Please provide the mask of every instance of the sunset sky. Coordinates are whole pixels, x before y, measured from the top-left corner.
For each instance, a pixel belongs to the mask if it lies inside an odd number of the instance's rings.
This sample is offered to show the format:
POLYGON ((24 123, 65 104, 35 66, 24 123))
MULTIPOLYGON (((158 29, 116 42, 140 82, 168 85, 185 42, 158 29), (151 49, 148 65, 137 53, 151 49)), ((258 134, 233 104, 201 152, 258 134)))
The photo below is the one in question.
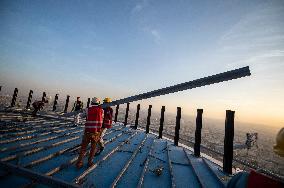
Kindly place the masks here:
POLYGON ((20 91, 26 92, 30 89, 52 93, 59 92, 62 99, 68 94, 85 98, 95 96, 103 97, 107 96, 116 99, 180 83, 245 66, 250 66, 252 76, 228 82, 185 91, 140 102, 145 106, 152 103, 155 110, 159 110, 161 105, 165 105, 168 111, 175 112, 177 106, 182 106, 182 113, 194 115, 197 108, 204 108, 204 116, 221 119, 225 117, 225 110, 230 109, 236 111, 236 120, 241 121, 280 127, 284 127, 284 1, 278 0, 257 1, 253 0, 232 0, 220 1, 214 0, 202 1, 180 0, 155 0, 71 1, 56 0, 18 1, 0 0, 0 84, 3 90, 18 87, 20 91))

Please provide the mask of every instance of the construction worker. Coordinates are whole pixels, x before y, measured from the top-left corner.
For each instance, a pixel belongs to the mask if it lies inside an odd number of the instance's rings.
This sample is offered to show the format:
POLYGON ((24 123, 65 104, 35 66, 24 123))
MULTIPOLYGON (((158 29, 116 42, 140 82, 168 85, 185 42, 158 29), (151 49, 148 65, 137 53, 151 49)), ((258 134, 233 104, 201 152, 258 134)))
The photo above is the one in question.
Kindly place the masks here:
POLYGON ((86 108, 85 114, 86 118, 85 129, 84 134, 82 140, 81 147, 78 159, 76 164, 77 168, 81 168, 83 165, 83 158, 86 152, 86 148, 91 141, 91 147, 88 160, 88 166, 92 166, 93 164, 93 160, 95 152, 96 146, 100 138, 100 134, 102 126, 103 120, 103 110, 100 105, 99 107, 100 101, 98 98, 94 97, 91 102, 91 106, 88 108, 86 108))
MULTIPOLYGON (((104 143, 103 138, 105 134, 106 130, 112 127, 112 121, 113 109, 111 107, 107 107, 103 109, 104 111, 104 115, 102 129, 100 135, 100 140, 98 144, 100 147, 100 148, 96 154, 97 155, 101 153, 104 149, 104 143)), ((111 98, 107 97, 102 101, 105 103, 109 103, 111 102, 111 98)))
POLYGON ((284 128, 281 128, 281 129, 278 133, 276 137, 276 145, 272 148, 274 149, 274 153, 278 154, 279 156, 284 157, 284 128))
POLYGON ((79 111, 83 109, 83 103, 80 99, 80 97, 77 97, 77 99, 74 103, 72 110, 73 111, 79 111))
MULTIPOLYGON (((73 111, 79 111, 83 109, 83 103, 80 99, 80 97, 77 97, 77 99, 74 104, 72 110, 73 111)), ((79 112, 78 114, 74 116, 74 124, 79 124, 80 120, 80 115, 81 115, 79 112)))
POLYGON ((227 184, 226 188, 270 188, 283 188, 284 186, 283 182, 280 181, 276 179, 270 177, 260 172, 258 172, 254 170, 250 170, 249 172, 243 171, 236 174, 231 178, 227 184))
MULTIPOLYGON (((238 173, 231 178, 226 187, 229 188, 240 188, 244 187, 251 188, 260 187, 283 188, 284 186, 283 182, 270 177, 265 175, 260 172, 259 172, 252 170, 249 172, 244 171, 238 173)), ((282 128, 278 133, 276 137, 276 144, 273 148, 275 153, 282 157, 284 157, 284 128, 282 128)))
POLYGON ((48 102, 48 101, 45 97, 43 100, 39 101, 35 101, 32 105, 34 109, 33 113, 32 111, 32 116, 36 116, 37 112, 43 109, 43 108, 46 102, 47 104, 48 102))

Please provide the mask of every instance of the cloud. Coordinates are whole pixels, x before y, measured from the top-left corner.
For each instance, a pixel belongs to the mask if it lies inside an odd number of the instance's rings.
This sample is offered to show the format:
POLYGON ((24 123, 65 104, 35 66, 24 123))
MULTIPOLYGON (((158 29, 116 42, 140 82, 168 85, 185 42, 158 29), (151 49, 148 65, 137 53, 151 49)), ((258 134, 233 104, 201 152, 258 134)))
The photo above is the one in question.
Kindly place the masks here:
POLYGON ((162 39, 161 38, 160 34, 157 30, 154 29, 150 30, 151 35, 153 36, 156 42, 158 42, 162 39))
POLYGON ((134 14, 135 13, 140 12, 143 8, 142 4, 137 4, 132 10, 131 12, 134 14))
MULTIPOLYGON (((268 67, 277 66, 281 66, 280 61, 284 59, 284 24, 282 20, 284 10, 284 6, 277 6, 274 4, 265 3, 260 5, 242 17, 239 21, 226 31, 220 39, 219 44, 219 50, 221 57, 226 57, 228 61, 235 62, 227 65, 232 66, 247 64, 250 65, 256 65, 268 67)), ((280 68, 283 69, 283 66, 280 68)))
MULTIPOLYGON (((250 57, 246 59, 241 61, 241 62, 250 63, 248 64, 255 63, 268 63, 265 61, 263 61, 268 59, 271 58, 284 58, 284 50, 270 50, 272 51, 268 51, 264 53, 255 55, 250 57)), ((272 62, 269 62, 269 64, 272 64, 272 62)), ((275 63, 279 64, 279 62, 277 62, 275 63)))
POLYGON ((261 38, 265 37, 268 38, 278 36, 283 37, 283 32, 284 26, 283 22, 284 10, 284 4, 279 4, 281 5, 276 6, 276 4, 267 3, 263 3, 256 7, 247 14, 245 15, 235 24, 221 37, 221 41, 225 42, 227 41, 243 39, 257 38, 261 38))
POLYGON ((151 28, 147 27, 145 27, 144 30, 145 32, 151 35, 154 40, 154 41, 156 44, 160 44, 161 40, 161 36, 160 32, 156 29, 151 28))
POLYGON ((138 13, 142 13, 142 12, 146 14, 146 10, 143 10, 149 5, 149 1, 147 0, 140 0, 142 1, 138 1, 138 3, 132 8, 131 12, 133 16, 133 17, 137 18, 136 23, 137 24, 138 22, 138 25, 139 29, 143 31, 147 34, 151 36, 156 44, 160 44, 161 40, 161 35, 159 30, 148 25, 152 25, 148 23, 145 18, 145 15, 143 14, 138 15, 138 13))
POLYGON ((104 50, 105 48, 102 46, 95 46, 88 44, 84 45, 83 44, 82 48, 90 50, 95 52, 104 50))
POLYGON ((141 1, 140 1, 132 8, 131 13, 134 14, 141 12, 148 4, 148 1, 147 0, 143 0, 141 1))

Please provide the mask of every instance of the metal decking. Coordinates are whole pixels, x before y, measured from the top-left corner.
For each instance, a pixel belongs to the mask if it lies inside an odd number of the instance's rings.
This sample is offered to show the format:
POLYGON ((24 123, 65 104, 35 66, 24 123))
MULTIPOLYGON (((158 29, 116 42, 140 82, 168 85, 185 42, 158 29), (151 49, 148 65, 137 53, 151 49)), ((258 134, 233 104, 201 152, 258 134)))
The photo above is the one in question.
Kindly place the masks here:
POLYGON ((85 157, 84 165, 80 170, 76 169, 75 164, 77 158, 83 132, 83 126, 76 126, 71 121, 64 119, 46 118, 42 116, 35 118, 17 113, 0 112, 0 134, 0 187, 75 187, 79 186, 88 187, 160 187, 224 187, 228 178, 221 170, 219 166, 208 159, 194 157, 191 150, 185 147, 178 147, 173 145, 173 142, 166 139, 158 139, 156 135, 151 133, 147 134, 142 130, 134 130, 120 123, 114 124, 113 128, 108 130, 104 138, 106 146, 104 151, 94 159, 94 165, 89 168, 87 166, 87 157, 85 157), (159 170, 161 170, 161 174, 157 175, 159 170))

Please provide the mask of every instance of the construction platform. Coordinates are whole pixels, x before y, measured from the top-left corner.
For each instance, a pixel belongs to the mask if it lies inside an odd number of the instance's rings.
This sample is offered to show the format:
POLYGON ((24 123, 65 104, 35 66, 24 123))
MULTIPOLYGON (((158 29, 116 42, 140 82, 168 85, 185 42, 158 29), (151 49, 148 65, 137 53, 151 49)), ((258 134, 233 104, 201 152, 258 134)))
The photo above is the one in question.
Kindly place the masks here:
POLYGON ((140 129, 132 129, 131 126, 125 126, 121 123, 114 123, 113 128, 109 129, 104 137, 105 143, 105 149, 100 155, 95 157, 93 166, 87 168, 87 157, 85 157, 84 166, 78 170, 75 166, 84 129, 83 125, 79 126, 74 124, 71 119, 61 118, 57 116, 49 115, 42 115, 35 118, 25 113, 15 112, 0 112, 0 187, 94 187, 98 188, 103 187, 164 187, 206 187, 211 188, 218 187, 225 187, 230 177, 222 172, 222 168, 219 163, 203 154, 199 157, 195 157, 191 148, 182 145, 178 146, 174 146, 173 141, 169 139, 158 139, 156 134, 152 133, 146 134, 144 130, 140 129))

